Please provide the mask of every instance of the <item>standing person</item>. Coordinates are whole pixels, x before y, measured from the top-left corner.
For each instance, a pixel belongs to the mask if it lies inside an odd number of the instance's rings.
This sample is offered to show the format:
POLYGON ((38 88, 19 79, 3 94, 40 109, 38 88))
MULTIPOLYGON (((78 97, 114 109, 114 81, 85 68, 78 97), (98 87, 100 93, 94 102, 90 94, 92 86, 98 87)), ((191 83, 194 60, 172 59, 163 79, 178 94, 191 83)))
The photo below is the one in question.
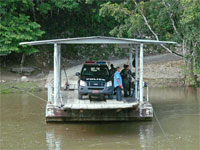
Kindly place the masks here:
POLYGON ((127 93, 126 90, 127 92, 126 87, 127 83, 126 85, 126 79, 125 81, 126 77, 126 72, 125 74, 126 70, 126 66, 128 65, 124 64, 123 67, 123 68, 120 74, 122 78, 124 91, 124 97, 127 97, 127 93))
POLYGON ((124 65, 124 68, 121 72, 122 79, 123 83, 124 97, 128 97, 128 92, 127 94, 129 86, 128 74, 128 70, 127 69, 128 65, 124 65))
POLYGON ((111 67, 110 72, 112 76, 113 76, 116 70, 116 69, 112 63, 110 66, 111 67))
POLYGON ((128 64, 126 68, 127 72, 128 84, 128 96, 132 96, 134 91, 131 92, 131 88, 135 87, 134 86, 134 83, 132 81, 132 77, 135 78, 135 73, 133 73, 130 69, 128 64))
POLYGON ((116 91, 114 87, 114 75, 116 71, 116 69, 112 63, 110 66, 111 67, 109 71, 110 71, 111 76, 112 80, 113 92, 114 96, 116 93, 116 91))
POLYGON ((135 65, 136 61, 135 63, 135 57, 132 62, 132 65, 135 69, 135 65))
POLYGON ((123 81, 124 93, 124 97, 127 97, 131 95, 131 86, 132 78, 130 77, 134 77, 134 76, 130 70, 129 67, 129 65, 126 65, 125 67, 125 71, 123 73, 123 81))
POLYGON ((122 100, 122 79, 120 73, 120 67, 117 67, 117 70, 114 75, 114 86, 116 89, 116 98, 119 102, 120 101, 122 100))
POLYGON ((126 69, 126 63, 125 65, 124 63, 123 68, 120 74, 122 78, 123 81, 124 76, 124 72, 126 69))

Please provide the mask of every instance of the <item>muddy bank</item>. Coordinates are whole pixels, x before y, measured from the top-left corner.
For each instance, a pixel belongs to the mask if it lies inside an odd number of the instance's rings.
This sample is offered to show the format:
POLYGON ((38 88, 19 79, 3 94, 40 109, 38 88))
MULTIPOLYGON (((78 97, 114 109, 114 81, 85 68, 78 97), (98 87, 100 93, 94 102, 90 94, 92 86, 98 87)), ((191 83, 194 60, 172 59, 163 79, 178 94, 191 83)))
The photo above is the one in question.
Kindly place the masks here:
MULTIPOLYGON (((177 87, 184 86, 184 71, 183 69, 184 63, 182 59, 171 54, 161 54, 163 55, 149 56, 145 57, 144 60, 144 80, 148 83, 149 87, 177 87)), ((61 72, 62 76, 61 81, 61 86, 64 87, 67 80, 68 78, 69 84, 77 84, 78 79, 75 75, 76 72, 80 72, 81 68, 82 68, 82 64, 80 65, 75 65, 69 68, 66 68, 67 78, 63 69, 61 72)), ((107 61, 110 64, 114 64, 114 66, 119 66, 123 69, 123 64, 128 64, 128 59, 116 59, 107 61)), ((48 87, 48 83, 53 80, 53 71, 50 71, 47 80, 45 87, 47 88, 48 87)), ((133 70, 134 72, 134 67, 133 70)))
POLYGON ((2 69, 1 67, 0 78, 0 94, 18 93, 31 92, 37 92, 43 90, 44 90, 44 86, 46 81, 46 75, 43 73, 37 73, 30 76, 25 76, 21 74, 10 72, 9 69, 2 69))
POLYGON ((180 60, 176 61, 172 61, 159 63, 153 64, 146 64, 144 67, 144 81, 148 83, 149 87, 180 87, 185 86, 184 77, 184 64, 183 60, 180 60))
MULTIPOLYGON (((161 54, 163 55, 149 56, 145 57, 144 60, 144 80, 148 83, 149 87, 177 87, 184 86, 184 71, 183 69, 184 63, 182 59, 171 54, 161 54)), ((22 82, 23 75, 10 72, 8 69, 1 69, 0 89, 0 93, 5 93, 22 92, 22 91, 12 88, 13 87, 21 88, 23 90, 32 91, 36 91, 43 90, 48 87, 48 83, 53 79, 53 71, 45 72, 41 71, 34 74, 30 76, 25 76, 27 77, 27 81, 26 82, 22 82)), ((78 79, 75 75, 76 72, 80 72, 82 65, 81 61, 78 63, 69 63, 65 69, 67 73, 67 77, 62 69, 62 73, 61 85, 63 88, 68 77, 69 84, 77 84, 77 79, 78 79)), ((114 59, 106 62, 112 63, 116 66, 123 66, 123 64, 128 64, 128 59, 114 59)), ((66 64, 62 66, 62 67, 67 65, 66 64)))

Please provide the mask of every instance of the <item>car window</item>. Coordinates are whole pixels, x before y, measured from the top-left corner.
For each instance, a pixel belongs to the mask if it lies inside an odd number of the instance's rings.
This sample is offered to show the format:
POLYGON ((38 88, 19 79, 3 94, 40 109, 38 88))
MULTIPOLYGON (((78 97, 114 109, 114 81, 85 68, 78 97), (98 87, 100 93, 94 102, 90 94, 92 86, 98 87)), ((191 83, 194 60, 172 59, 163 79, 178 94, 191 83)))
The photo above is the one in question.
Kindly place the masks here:
POLYGON ((109 76, 109 71, 107 66, 84 66, 82 70, 81 75, 86 76, 109 76))

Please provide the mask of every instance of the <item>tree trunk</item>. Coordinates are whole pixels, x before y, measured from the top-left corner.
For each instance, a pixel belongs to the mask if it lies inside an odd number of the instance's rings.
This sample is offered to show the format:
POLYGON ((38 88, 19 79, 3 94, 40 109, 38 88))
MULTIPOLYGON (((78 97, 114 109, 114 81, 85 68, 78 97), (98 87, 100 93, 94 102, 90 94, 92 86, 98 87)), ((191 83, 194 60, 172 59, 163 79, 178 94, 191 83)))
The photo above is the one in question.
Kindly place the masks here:
POLYGON ((24 64, 25 57, 25 53, 23 53, 22 56, 20 67, 21 68, 21 72, 22 72, 24 64))
POLYGON ((3 66, 6 67, 6 60, 7 60, 5 55, 3 62, 3 66))
POLYGON ((191 58, 187 60, 185 60, 186 62, 186 68, 187 66, 186 75, 186 85, 189 87, 194 86, 194 80, 195 82, 194 78, 195 80, 193 70, 193 64, 192 60, 194 59, 191 58))
POLYGON ((191 87, 196 87, 198 84, 197 79, 197 75, 194 74, 194 59, 192 53, 191 46, 188 47, 190 48, 186 48, 184 42, 183 45, 183 52, 184 52, 186 57, 185 57, 184 61, 185 61, 186 68, 185 81, 186 86, 191 87))

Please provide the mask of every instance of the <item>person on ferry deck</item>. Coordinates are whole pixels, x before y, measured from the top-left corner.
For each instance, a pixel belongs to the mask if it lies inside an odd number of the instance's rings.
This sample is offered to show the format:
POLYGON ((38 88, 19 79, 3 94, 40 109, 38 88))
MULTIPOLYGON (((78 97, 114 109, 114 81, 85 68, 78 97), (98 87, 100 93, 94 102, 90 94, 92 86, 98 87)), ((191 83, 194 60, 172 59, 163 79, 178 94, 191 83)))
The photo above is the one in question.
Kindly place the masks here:
POLYGON ((120 74, 120 67, 117 67, 117 70, 114 75, 114 86, 116 89, 116 99, 119 101, 123 100, 122 99, 122 78, 120 74))

